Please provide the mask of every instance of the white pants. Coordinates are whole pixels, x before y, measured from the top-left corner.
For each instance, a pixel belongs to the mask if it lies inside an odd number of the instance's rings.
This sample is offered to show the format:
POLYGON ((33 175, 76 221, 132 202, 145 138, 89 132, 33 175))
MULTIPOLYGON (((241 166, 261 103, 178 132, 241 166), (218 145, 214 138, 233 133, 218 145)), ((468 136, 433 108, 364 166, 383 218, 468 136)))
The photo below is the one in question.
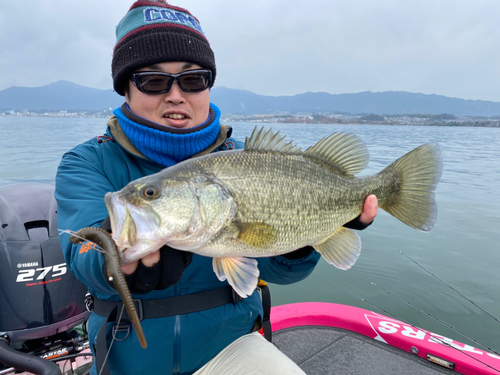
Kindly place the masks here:
POLYGON ((260 375, 305 375, 305 373, 290 359, 269 342, 258 332, 253 332, 242 337, 230 344, 215 357, 192 375, 249 375, 253 374, 260 375))

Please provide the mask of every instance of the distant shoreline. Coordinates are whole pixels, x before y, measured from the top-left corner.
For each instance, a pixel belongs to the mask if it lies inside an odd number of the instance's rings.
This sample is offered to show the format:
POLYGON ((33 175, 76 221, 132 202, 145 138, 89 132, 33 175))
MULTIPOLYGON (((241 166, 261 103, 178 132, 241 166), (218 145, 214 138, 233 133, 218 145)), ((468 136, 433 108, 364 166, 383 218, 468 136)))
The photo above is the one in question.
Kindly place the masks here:
MULTIPOLYGON (((459 125, 443 123, 416 124, 387 123, 338 123, 317 123, 295 122, 291 123, 285 122, 266 122, 244 121, 239 121, 225 120, 225 122, 230 122, 234 123, 243 122, 247 123, 272 124, 274 123, 296 125, 295 124, 321 125, 364 125, 375 126, 379 125, 396 126, 432 126, 461 127, 481 127, 500 128, 500 123, 492 124, 483 124, 463 123, 459 125)), ((224 120, 220 121, 224 123, 224 120)))
POLYGON ((401 126, 438 126, 461 127, 500 127, 500 117, 458 117, 451 115, 415 115, 390 116, 368 115, 314 115, 288 116, 284 117, 264 115, 240 116, 223 116, 222 120, 233 122, 268 123, 293 124, 328 124, 339 125, 343 124, 362 125, 378 125, 401 126))
MULTIPOLYGON (((396 116, 366 115, 309 115, 222 115, 221 122, 236 122, 271 124, 275 123, 284 124, 307 124, 311 125, 320 124, 345 125, 378 125, 401 126, 436 126, 459 127, 493 127, 500 128, 500 117, 478 117, 466 116, 458 117, 451 115, 420 115, 416 114, 396 116)), ((107 119, 113 115, 112 110, 90 111, 77 111, 73 112, 64 110, 56 112, 48 112, 42 113, 30 112, 26 110, 22 112, 6 113, 0 113, 0 117, 33 117, 70 118, 98 118, 107 119)))

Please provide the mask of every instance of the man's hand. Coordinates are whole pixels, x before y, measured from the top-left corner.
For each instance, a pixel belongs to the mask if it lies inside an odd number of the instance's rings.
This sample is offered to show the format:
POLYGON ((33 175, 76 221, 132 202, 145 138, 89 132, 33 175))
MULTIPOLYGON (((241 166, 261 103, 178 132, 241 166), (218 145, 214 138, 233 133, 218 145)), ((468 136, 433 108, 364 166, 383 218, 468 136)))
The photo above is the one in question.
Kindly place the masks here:
POLYGON ((363 224, 367 225, 371 223, 375 218, 378 212, 378 201, 376 196, 372 194, 367 197, 364 203, 363 210, 363 211, 360 216, 359 219, 363 224))
MULTIPOLYGON (((191 264, 193 253, 177 250, 165 245, 158 250, 147 255, 140 260, 123 265, 121 268, 131 292, 135 294, 144 294, 154 290, 161 290, 166 289, 180 280, 186 267, 191 264)), ((110 219, 108 215, 101 224, 101 229, 105 230, 109 233, 111 233, 110 219)), ((103 274, 107 275, 107 267, 105 262, 103 268, 103 274)), ((108 280, 108 284, 114 288, 113 283, 108 280)))
MULTIPOLYGON (((160 252, 159 250, 154 252, 147 255, 141 259, 140 258, 140 262, 142 262, 144 266, 149 268, 159 262, 160 258, 160 252)), ((133 273, 137 268, 139 264, 139 260, 123 265, 121 268, 123 272, 125 275, 129 275, 133 273)))
POLYGON ((191 263, 193 254, 188 252, 177 250, 164 245, 157 251, 146 256, 139 260, 122 266, 122 270, 125 275, 125 279, 132 293, 137 294, 144 294, 154 290, 163 290, 178 282, 181 278, 185 269, 191 263))
MULTIPOLYGON (((149 268, 156 264, 160 261, 160 251, 158 250, 144 257, 140 260, 145 267, 149 268)), ((121 267, 122 271, 125 275, 130 275, 135 272, 139 264, 139 261, 135 261, 130 263, 126 264, 121 267)), ((105 230, 110 234, 112 233, 111 228, 111 224, 109 215, 103 221, 100 226, 100 228, 105 230)))
POLYGON ((351 229, 359 230, 363 230, 367 228, 373 221, 377 214, 378 210, 378 201, 376 196, 372 194, 368 196, 365 200, 362 213, 357 217, 349 222, 345 223, 344 227, 351 229))

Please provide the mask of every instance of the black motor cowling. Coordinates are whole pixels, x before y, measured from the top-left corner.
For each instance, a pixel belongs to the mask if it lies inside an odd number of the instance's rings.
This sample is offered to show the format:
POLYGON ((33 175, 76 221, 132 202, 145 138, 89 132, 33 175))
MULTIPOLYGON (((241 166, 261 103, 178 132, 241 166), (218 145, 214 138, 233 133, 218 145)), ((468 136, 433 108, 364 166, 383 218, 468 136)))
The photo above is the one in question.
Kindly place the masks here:
POLYGON ((0 187, 0 336, 8 337, 10 342, 31 340, 51 336, 69 329, 86 321, 89 315, 84 302, 87 289, 67 268, 59 241, 57 226, 57 206, 54 197, 54 186, 49 184, 35 183, 21 183, 0 187))

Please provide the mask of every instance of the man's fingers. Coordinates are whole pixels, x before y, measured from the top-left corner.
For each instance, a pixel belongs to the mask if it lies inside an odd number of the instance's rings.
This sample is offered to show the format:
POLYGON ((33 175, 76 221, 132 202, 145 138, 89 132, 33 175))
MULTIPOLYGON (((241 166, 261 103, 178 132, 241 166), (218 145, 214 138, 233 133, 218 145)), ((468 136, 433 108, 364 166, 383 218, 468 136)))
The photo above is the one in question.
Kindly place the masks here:
MULTIPOLYGON (((142 258, 141 261, 146 267, 151 267, 155 264, 159 262, 160 258, 160 251, 156 251, 142 258)), ((121 266, 122 272, 126 275, 130 275, 135 272, 139 264, 139 261, 135 261, 121 266)))
POLYGON ((376 196, 372 194, 367 197, 364 203, 362 215, 361 213, 360 217, 360 221, 366 225, 372 222, 375 218, 377 214, 378 210, 378 200, 376 196))
POLYGON ((137 269, 139 262, 140 261, 133 261, 135 262, 128 263, 126 264, 121 266, 122 271, 125 275, 129 275, 133 273, 137 269))
POLYGON ((156 251, 150 254, 149 254, 141 259, 142 263, 147 267, 151 267, 155 264, 159 262, 160 258, 160 251, 156 251))

